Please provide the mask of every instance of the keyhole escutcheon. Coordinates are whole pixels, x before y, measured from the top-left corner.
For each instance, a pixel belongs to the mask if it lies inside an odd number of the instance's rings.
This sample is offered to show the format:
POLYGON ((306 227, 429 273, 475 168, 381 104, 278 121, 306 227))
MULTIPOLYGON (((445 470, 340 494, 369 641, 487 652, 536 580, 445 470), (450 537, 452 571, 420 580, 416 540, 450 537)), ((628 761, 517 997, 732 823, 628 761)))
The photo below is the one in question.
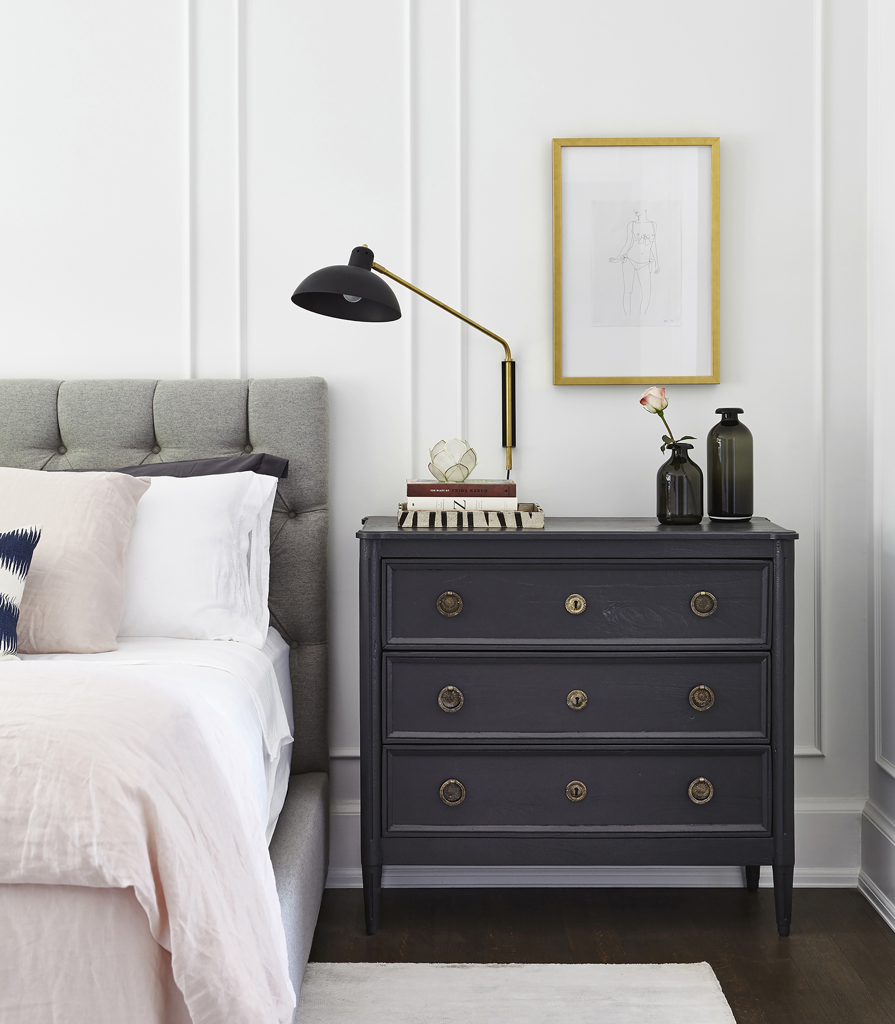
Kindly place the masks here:
POLYGON ((581 690, 577 689, 570 692, 567 696, 567 706, 573 710, 581 710, 586 707, 588 700, 586 693, 581 690))
POLYGON ((586 602, 582 595, 576 594, 572 594, 567 597, 565 601, 565 607, 568 612, 573 615, 578 615, 584 612, 586 608, 586 602))
POLYGON ((577 780, 573 780, 566 786, 566 795, 569 800, 573 802, 578 802, 584 799, 587 793, 587 789, 584 783, 577 780))

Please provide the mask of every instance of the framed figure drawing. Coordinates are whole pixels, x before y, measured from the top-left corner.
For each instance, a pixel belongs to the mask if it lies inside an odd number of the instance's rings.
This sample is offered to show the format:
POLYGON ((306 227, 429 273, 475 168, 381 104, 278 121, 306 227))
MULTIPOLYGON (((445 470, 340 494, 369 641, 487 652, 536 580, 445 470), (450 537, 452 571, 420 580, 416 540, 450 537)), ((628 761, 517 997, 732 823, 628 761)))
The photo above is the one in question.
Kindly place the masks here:
POLYGON ((558 385, 719 383, 719 140, 715 138, 650 138, 644 139, 554 139, 553 146, 554 252, 554 383, 558 385))

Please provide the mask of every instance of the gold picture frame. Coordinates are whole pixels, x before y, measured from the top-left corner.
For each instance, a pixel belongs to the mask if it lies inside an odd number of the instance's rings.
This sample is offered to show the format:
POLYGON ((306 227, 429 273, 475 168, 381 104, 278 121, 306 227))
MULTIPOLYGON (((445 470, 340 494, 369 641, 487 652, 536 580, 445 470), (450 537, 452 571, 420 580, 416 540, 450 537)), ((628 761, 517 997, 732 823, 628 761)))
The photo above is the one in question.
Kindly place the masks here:
POLYGON ((720 142, 718 138, 678 138, 553 139, 553 229, 554 385, 660 384, 712 384, 720 382, 719 227, 720 142), (666 228, 664 249, 671 272, 660 280, 661 233, 650 210, 661 209, 666 228), (571 227, 565 240, 566 294, 564 299, 564 253, 563 220, 564 184, 571 227), (605 258, 611 239, 621 244, 617 256, 605 258), (564 300, 567 332, 565 359, 563 350, 564 300), (637 218, 623 225, 622 216, 637 218), (657 147, 683 147, 678 152, 657 147), (564 180, 563 152, 567 154, 564 180), (606 264, 621 264, 617 271, 606 264))

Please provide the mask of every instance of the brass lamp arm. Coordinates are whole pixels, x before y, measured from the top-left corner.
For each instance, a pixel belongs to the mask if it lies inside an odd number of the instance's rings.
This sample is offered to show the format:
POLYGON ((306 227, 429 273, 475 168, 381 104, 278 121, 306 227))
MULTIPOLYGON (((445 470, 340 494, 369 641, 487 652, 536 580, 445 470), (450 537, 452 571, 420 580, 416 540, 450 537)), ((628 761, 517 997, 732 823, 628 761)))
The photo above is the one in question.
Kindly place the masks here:
POLYGON ((409 282, 401 278, 377 263, 373 261, 372 269, 383 275, 388 277, 456 317, 467 324, 497 341, 504 347, 506 360, 512 360, 511 350, 507 342, 496 334, 440 301, 409 282))

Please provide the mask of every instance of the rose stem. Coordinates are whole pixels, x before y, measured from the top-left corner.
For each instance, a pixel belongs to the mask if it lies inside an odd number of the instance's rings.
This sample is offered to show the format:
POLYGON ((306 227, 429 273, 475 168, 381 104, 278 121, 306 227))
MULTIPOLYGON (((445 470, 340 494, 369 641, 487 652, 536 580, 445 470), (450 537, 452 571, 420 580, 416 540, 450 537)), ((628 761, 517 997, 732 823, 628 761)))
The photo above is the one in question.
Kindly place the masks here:
POLYGON ((673 434, 669 426, 666 421, 662 410, 658 410, 658 415, 662 420, 667 430, 669 435, 672 439, 672 443, 676 443, 674 441, 673 434))

